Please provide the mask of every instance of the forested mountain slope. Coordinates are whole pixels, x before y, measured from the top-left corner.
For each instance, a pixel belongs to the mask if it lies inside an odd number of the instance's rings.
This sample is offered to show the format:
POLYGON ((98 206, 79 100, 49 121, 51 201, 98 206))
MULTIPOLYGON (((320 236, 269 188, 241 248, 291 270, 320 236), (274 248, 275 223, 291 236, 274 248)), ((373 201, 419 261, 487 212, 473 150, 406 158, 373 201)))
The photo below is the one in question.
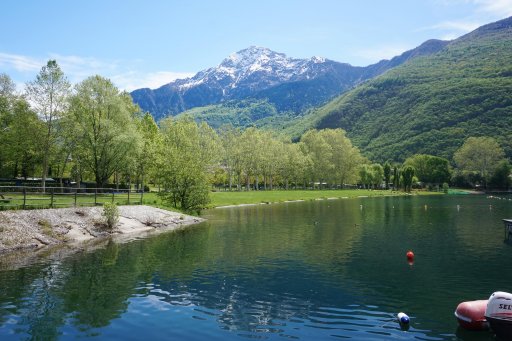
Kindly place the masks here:
POLYGON ((403 160, 414 153, 424 153, 450 158, 468 136, 494 136, 506 151, 508 157, 512 156, 512 17, 482 27, 451 42, 437 53, 412 59, 405 63, 337 98, 306 116, 303 121, 287 130, 296 134, 309 128, 344 128, 354 144, 361 148, 365 155, 374 161, 403 160))

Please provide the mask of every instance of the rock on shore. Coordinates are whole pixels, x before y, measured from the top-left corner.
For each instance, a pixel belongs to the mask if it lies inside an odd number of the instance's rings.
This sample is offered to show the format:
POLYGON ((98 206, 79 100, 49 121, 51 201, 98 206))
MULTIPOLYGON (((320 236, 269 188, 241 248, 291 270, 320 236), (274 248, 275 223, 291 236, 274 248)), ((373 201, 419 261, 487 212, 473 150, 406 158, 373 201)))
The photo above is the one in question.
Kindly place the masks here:
POLYGON ((102 207, 85 207, 13 211, 6 211, 0 212, 0 252, 28 249, 38 249, 46 245, 71 244, 94 239, 112 236, 132 235, 138 233, 144 233, 156 231, 173 230, 184 226, 201 222, 203 219, 148 206, 119 206, 119 221, 113 230, 109 231, 105 227, 102 207))

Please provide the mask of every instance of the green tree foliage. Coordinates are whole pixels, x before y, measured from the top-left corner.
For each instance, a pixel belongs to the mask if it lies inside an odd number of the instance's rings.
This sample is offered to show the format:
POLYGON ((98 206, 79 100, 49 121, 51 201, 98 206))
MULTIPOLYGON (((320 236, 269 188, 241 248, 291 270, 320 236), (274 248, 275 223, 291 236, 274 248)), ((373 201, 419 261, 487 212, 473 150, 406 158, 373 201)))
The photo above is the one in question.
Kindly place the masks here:
POLYGON ((385 184, 385 188, 388 189, 389 189, 389 184, 391 180, 391 171, 392 171, 390 163, 386 161, 383 167, 383 171, 385 184))
POLYGON ((415 173, 415 168, 409 165, 405 165, 407 166, 404 166, 401 172, 402 178, 402 183, 405 191, 407 192, 411 192, 413 180, 415 173))
POLYGON ((449 182, 451 178, 451 171, 449 161, 446 159, 430 155, 421 154, 417 154, 407 159, 404 163, 406 165, 411 165, 415 170, 415 175, 418 179, 420 181, 425 183, 439 185, 445 182, 449 182))
POLYGON ((172 206, 185 210, 195 210, 205 207, 209 201, 210 177, 218 152, 218 143, 216 133, 205 124, 199 126, 192 120, 176 120, 169 118, 161 121, 163 143, 158 152, 158 182, 162 184, 164 190, 161 194, 172 206))
POLYGON ((508 190, 511 185, 512 180, 511 179, 511 170, 512 168, 510 164, 507 160, 502 160, 497 166, 491 176, 488 184, 490 188, 495 189, 508 190))
POLYGON ((332 185, 337 184, 342 186, 346 183, 354 182, 357 178, 358 167, 364 160, 360 154, 358 149, 352 145, 342 129, 326 129, 319 131, 311 130, 305 133, 301 139, 306 153, 310 156, 312 165, 311 174, 312 180, 322 183, 326 182, 332 185))
POLYGON ((361 182, 365 188, 370 188, 373 183, 373 178, 372 169, 370 165, 366 164, 363 164, 359 166, 358 172, 359 178, 361 182))
POLYGON ((0 76, 0 138, 2 142, 2 148, 0 148, 0 176, 7 178, 21 176, 25 177, 32 176, 37 169, 36 165, 40 162, 40 137, 43 130, 43 124, 39 119, 36 113, 30 109, 28 102, 22 97, 15 94, 15 86, 9 76, 2 74, 0 76))
POLYGON ((287 143, 283 144, 283 153, 281 156, 281 161, 280 176, 284 181, 285 189, 289 189, 290 183, 294 183, 295 187, 299 184, 307 183, 308 174, 312 164, 311 158, 303 152, 304 146, 300 141, 299 143, 287 143))
POLYGON ((483 180, 485 185, 493 171, 494 171, 500 161, 503 160, 505 155, 503 150, 495 139, 490 137, 469 137, 464 143, 454 154, 454 159, 457 165, 463 173, 477 173, 483 180))
MULTIPOLYGON (((238 139, 240 138, 241 132, 239 129, 235 129, 232 125, 225 125, 220 128, 219 135, 221 143, 221 161, 227 175, 229 189, 231 192, 235 175, 237 175, 240 180, 242 170, 241 167, 241 159, 242 155, 239 151, 238 139)), ((237 189, 240 190, 240 181, 239 179, 237 189)))
POLYGON ((14 83, 10 77, 6 74, 4 73, 0 73, 0 98, 8 98, 8 99, 16 96, 15 91, 16 93, 16 87, 14 83))
POLYGON ((401 184, 400 179, 401 178, 400 169, 399 167, 395 165, 393 168, 393 187, 395 190, 399 189, 399 188, 401 184))
POLYGON ((70 112, 73 123, 74 134, 77 142, 76 159, 93 173, 97 186, 102 187, 106 185, 113 174, 117 171, 121 171, 127 164, 130 158, 136 153, 139 137, 134 122, 134 118, 138 110, 127 93, 120 92, 109 80, 99 76, 92 76, 78 84, 75 89, 76 93, 71 98, 70 112))
POLYGON ((380 164, 376 163, 371 165, 371 167, 372 183, 374 188, 379 188, 381 185, 384 178, 384 172, 383 168, 380 164))
POLYGON ((58 129, 58 122, 66 112, 70 90, 70 84, 67 80, 64 74, 55 60, 49 60, 45 66, 44 65, 34 81, 27 83, 26 88, 26 93, 28 98, 33 105, 36 111, 41 117, 42 121, 45 126, 45 130, 41 137, 42 181, 43 192, 45 187, 48 170, 49 162, 56 152, 57 139, 59 135, 58 129))
POLYGON ((148 175, 154 179, 158 171, 156 167, 156 161, 158 149, 161 147, 161 140, 158 127, 152 116, 148 113, 146 113, 140 118, 136 118, 135 122, 137 130, 141 139, 140 141, 138 153, 136 161, 137 172, 137 176, 140 180, 140 186, 143 191, 146 182, 145 182, 148 175))

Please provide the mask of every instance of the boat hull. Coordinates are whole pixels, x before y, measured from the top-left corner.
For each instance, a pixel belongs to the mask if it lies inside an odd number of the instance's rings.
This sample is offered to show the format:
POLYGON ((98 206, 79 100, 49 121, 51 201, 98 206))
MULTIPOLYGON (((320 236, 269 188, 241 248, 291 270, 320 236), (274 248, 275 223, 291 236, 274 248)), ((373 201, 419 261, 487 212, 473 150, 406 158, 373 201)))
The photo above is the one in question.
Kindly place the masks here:
POLYGON ((489 322, 490 326, 490 327, 495 334, 498 339, 503 341, 507 340, 512 340, 512 319, 510 320, 505 320, 497 318, 487 318, 489 322))
POLYGON ((485 330, 489 328, 488 322, 485 317, 485 313, 488 301, 489 300, 477 300, 475 301, 469 301, 460 303, 457 307, 455 311, 455 315, 457 319, 460 326, 465 329, 470 330, 485 330))

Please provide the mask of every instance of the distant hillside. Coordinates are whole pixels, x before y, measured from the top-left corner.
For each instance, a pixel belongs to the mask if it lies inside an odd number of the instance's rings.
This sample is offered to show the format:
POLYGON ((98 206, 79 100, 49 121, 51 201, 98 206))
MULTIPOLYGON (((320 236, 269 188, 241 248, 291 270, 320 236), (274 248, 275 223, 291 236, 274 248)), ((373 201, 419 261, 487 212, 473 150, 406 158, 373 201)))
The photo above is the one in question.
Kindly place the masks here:
POLYGON ((425 153, 450 158, 468 136, 494 136, 506 150, 508 156, 512 157, 512 17, 482 27, 451 42, 434 54, 415 58, 401 65, 337 98, 306 116, 302 121, 288 128, 289 133, 296 135, 310 127, 321 128, 344 128, 354 143, 370 158, 377 161, 402 160, 415 153, 425 153))
MULTIPOLYGON (((230 112, 236 116, 232 109, 234 101, 250 101, 250 108, 256 108, 256 102, 271 106, 275 109, 278 116, 298 115, 309 109, 325 103, 336 96, 351 89, 356 85, 374 77, 412 58, 436 52, 447 43, 442 41, 430 41, 391 60, 385 60, 367 67, 355 67, 345 63, 341 63, 319 57, 308 59, 294 59, 262 47, 251 47, 233 54, 223 60, 220 65, 199 72, 192 78, 177 80, 154 90, 148 89, 138 89, 131 93, 133 100, 145 111, 149 111, 157 120, 169 115, 173 116, 192 109, 192 114, 199 120, 209 121, 209 115, 201 116, 202 112, 213 113, 211 105, 216 105, 216 121, 218 121, 220 111, 226 122, 239 120, 239 118, 227 116, 226 112, 230 112), (208 107, 203 110, 195 110, 201 107, 208 107)), ((257 108, 255 113, 249 116, 257 116, 267 108, 257 108)), ((243 102, 240 106, 247 106, 243 102)))

